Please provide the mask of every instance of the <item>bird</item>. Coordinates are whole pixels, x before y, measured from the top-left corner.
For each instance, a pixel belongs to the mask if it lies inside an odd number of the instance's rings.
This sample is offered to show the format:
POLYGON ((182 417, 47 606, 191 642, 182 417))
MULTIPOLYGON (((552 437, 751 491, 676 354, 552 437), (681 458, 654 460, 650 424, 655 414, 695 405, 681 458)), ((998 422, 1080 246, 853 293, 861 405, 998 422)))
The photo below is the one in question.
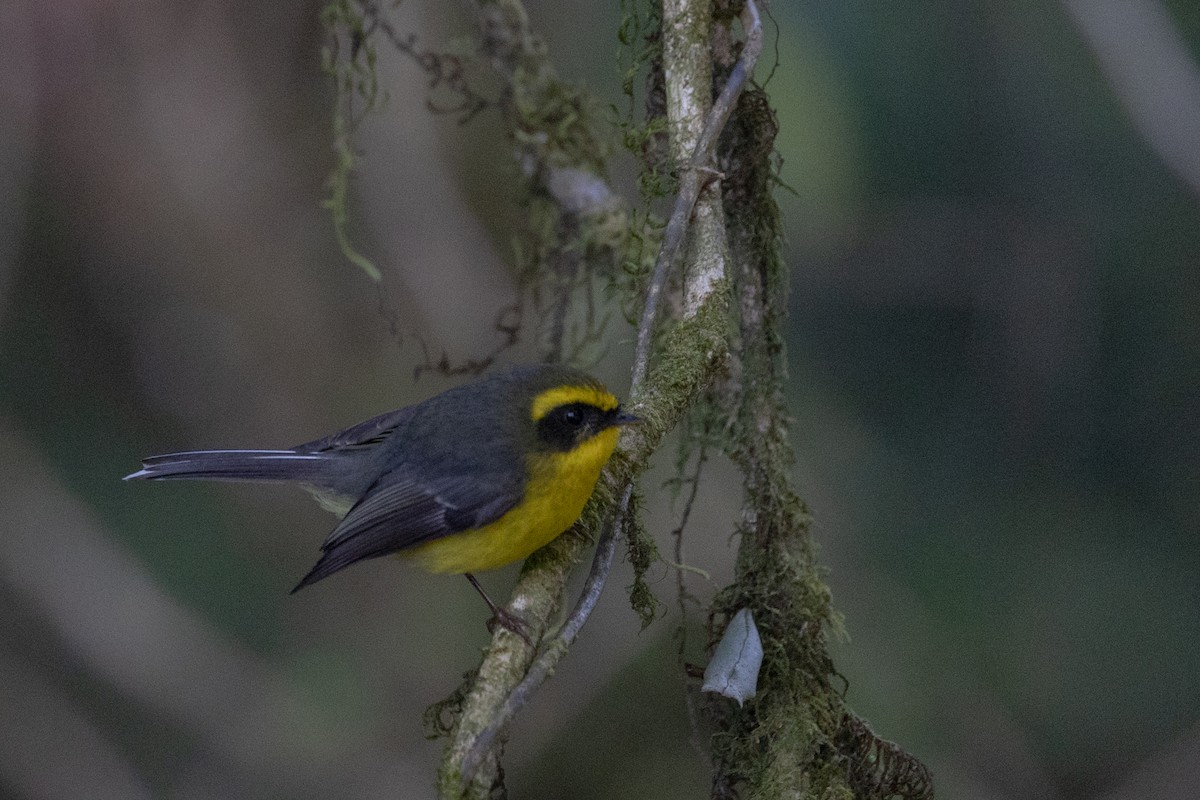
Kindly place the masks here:
POLYGON ((200 450, 150 456, 126 480, 200 480, 298 483, 341 519, 321 546, 321 555, 292 593, 360 561, 395 554, 433 573, 464 574, 490 607, 489 631, 498 623, 530 642, 524 622, 492 601, 473 574, 523 559, 567 530, 579 517, 615 447, 621 427, 637 421, 599 381, 580 370, 561 365, 539 364, 511 367, 437 394, 415 405, 388 412, 322 438, 282 450, 200 450))

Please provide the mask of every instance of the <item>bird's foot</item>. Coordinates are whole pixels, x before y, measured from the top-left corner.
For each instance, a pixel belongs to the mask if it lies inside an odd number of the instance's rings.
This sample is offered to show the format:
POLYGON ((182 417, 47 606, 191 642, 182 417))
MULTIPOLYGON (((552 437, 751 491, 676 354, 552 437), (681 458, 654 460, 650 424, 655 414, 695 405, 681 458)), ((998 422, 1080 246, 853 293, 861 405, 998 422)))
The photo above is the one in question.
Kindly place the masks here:
POLYGON ((489 632, 494 634, 497 627, 501 627, 520 637, 531 649, 535 647, 531 634, 531 627, 523 618, 496 605, 493 609, 493 615, 487 622, 487 628, 489 632))
POLYGON ((494 634, 496 626, 502 627, 523 639, 531 649, 536 649, 531 635, 532 631, 530 625, 521 617, 502 608, 490 598, 472 574, 467 573, 466 577, 483 598, 492 612, 492 616, 487 623, 488 632, 494 634))

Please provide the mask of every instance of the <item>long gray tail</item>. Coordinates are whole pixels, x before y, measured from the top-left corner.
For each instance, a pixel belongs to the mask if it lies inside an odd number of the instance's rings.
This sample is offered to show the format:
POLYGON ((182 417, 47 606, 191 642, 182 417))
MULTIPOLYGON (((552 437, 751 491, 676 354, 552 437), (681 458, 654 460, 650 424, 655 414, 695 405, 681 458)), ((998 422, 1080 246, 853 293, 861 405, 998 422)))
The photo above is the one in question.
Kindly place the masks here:
POLYGON ((292 450, 216 450, 212 451, 194 451, 152 456, 143 461, 141 470, 126 476, 124 480, 191 479, 225 481, 296 481, 321 483, 336 467, 327 454, 299 453, 292 450))

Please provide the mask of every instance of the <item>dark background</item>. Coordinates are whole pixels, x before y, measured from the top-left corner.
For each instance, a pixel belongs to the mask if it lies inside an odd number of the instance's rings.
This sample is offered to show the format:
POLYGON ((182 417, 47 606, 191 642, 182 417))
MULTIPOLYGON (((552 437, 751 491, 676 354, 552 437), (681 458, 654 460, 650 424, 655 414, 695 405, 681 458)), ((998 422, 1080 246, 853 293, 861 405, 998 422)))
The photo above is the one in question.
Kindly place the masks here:
MULTIPOLYGON (((483 607, 464 582, 374 561, 289 598, 333 521, 293 488, 121 484, 145 454, 200 447, 292 445, 450 386, 434 375, 411 381, 424 342, 459 359, 492 349, 494 312, 514 297, 508 262, 515 171, 493 112, 464 127, 424 110, 425 76, 389 52, 380 65, 390 101, 362 132, 363 171, 355 190, 356 237, 385 271, 384 299, 401 321, 399 347, 371 283, 339 254, 321 201, 331 160, 328 86, 319 69, 319 3, 19 2, 0 5, 0 795, 22 798, 429 797, 439 746, 422 738, 421 710, 450 692, 486 641, 483 607)), ((811 505, 835 597, 852 638, 834 649, 854 706, 881 733, 926 759, 945 798, 1186 798, 1200 779, 1200 317, 1200 8, 1189 2, 777 2, 760 71, 779 113, 787 258, 792 268, 789 391, 800 489, 811 505)), ((574 651, 515 728, 507 761, 514 798, 704 797, 708 771, 690 747, 670 614, 642 633, 622 594, 630 575, 618 572, 574 651)), ((622 110, 615 6, 537 2, 528 7, 563 73, 622 110)), ((714 464, 689 530, 688 560, 714 574, 690 587, 705 597, 729 575, 739 490, 732 469, 714 464)), ((472 23, 457 8, 404 3, 396 22, 430 48, 461 48, 472 23)), ((599 375, 621 394, 627 390, 630 332, 614 325, 599 375)), ((664 545, 678 515, 653 476, 650 522, 664 545)), ((673 575, 658 566, 655 588, 673 609, 673 575)), ((503 595, 516 570, 484 576, 503 595)))

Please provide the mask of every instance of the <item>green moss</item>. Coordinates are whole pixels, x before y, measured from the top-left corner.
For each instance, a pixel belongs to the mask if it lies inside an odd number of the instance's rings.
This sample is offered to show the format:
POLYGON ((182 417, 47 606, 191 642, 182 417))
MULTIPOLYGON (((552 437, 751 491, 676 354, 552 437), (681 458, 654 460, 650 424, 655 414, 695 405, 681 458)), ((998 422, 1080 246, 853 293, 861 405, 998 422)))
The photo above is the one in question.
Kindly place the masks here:
POLYGON ((458 723, 467 694, 476 677, 476 670, 471 670, 463 674, 462 683, 447 697, 428 706, 423 713, 422 722, 426 738, 435 739, 448 737, 458 723))
POLYGON ((332 120, 335 163, 328 180, 329 194, 322 205, 330 211, 339 245, 346 258, 359 267, 374 281, 381 281, 381 274, 376 265, 353 246, 349 232, 349 201, 351 178, 359 159, 352 140, 357 128, 366 116, 377 108, 383 97, 380 93, 376 70, 377 51, 367 32, 363 15, 353 8, 348 0, 333 0, 323 7, 320 17, 326 32, 327 41, 321 52, 322 70, 330 77, 335 89, 332 120), (357 99, 362 104, 355 110, 354 105, 357 99))
POLYGON ((661 609, 661 603, 651 590, 646 580, 646 575, 650 567, 661 559, 655 540, 645 529, 642 519, 643 498, 640 492, 634 492, 630 505, 629 513, 625 516, 623 531, 627 547, 627 556, 634 570, 634 580, 629 589, 629 594, 631 606, 640 619, 643 631, 657 618, 661 609))

